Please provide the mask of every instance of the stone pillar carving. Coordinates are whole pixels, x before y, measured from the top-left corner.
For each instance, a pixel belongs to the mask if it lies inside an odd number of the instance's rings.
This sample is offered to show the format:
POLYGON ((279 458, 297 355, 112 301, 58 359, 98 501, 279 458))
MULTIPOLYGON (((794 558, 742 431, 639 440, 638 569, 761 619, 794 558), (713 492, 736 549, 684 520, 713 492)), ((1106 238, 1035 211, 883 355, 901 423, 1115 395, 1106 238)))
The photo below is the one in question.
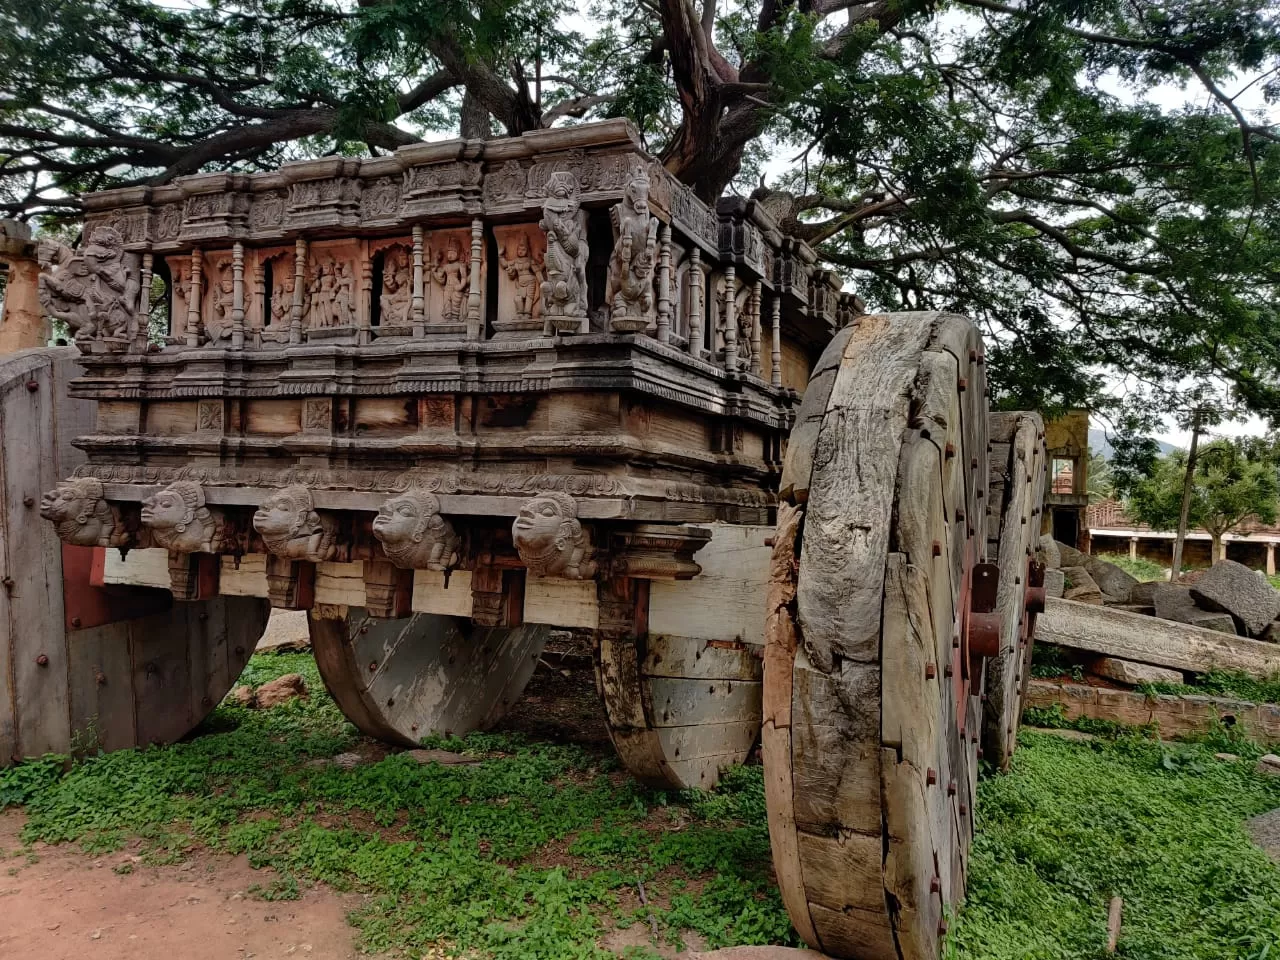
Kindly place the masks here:
POLYGON ((360 271, 359 300, 356 308, 357 326, 357 343, 362 345, 371 342, 371 319, 373 299, 373 268, 372 257, 369 252, 369 245, 366 241, 361 244, 362 254, 360 271))
MULTIPOLYGON (((265 274, 265 265, 261 258, 255 258, 253 276, 254 302, 257 308, 258 314, 256 321, 250 324, 253 331, 253 344, 255 348, 261 347, 263 332, 270 320, 267 310, 267 296, 265 274)), ((272 309, 277 308, 273 298, 272 309)))
POLYGON ((760 376, 762 369, 762 360, 761 356, 762 344, 762 309, 763 289, 762 282, 757 280, 752 288, 750 303, 751 335, 751 343, 750 372, 756 376, 760 376))
POLYGON ((727 372, 734 373, 738 371, 737 327, 736 308, 736 285, 735 268, 731 263, 724 268, 724 282, 723 313, 724 367, 727 372))
POLYGON ((425 300, 424 277, 424 242, 423 227, 414 225, 412 237, 412 288, 411 311, 412 335, 416 340, 425 337, 425 300))
POLYGON ((295 248, 293 293, 291 306, 289 343, 294 344, 302 343, 302 321, 304 298, 307 291, 307 266, 308 256, 306 240, 299 238, 296 242, 295 248))
POLYGON ((648 330, 654 321, 654 271, 656 255, 658 220, 651 215, 648 201, 650 182, 643 169, 636 169, 627 183, 624 200, 610 209, 614 238, 614 245, 609 266, 606 290, 606 304, 609 312, 611 329, 615 332, 640 332, 648 330))
POLYGON ((481 285, 483 281, 481 272, 483 249, 483 221, 479 218, 472 220, 471 233, 471 250, 469 268, 469 288, 467 304, 467 340, 476 341, 483 339, 484 319, 481 314, 481 285))
POLYGON ((781 365, 782 361, 781 344, 781 298, 780 293, 775 291, 771 298, 771 385, 775 387, 782 387, 782 376, 781 365))
POLYGON ((696 358, 701 359, 704 335, 703 329, 705 308, 704 303, 703 275, 701 261, 701 249, 695 245, 691 248, 688 272, 689 296, 689 352, 696 358))
POLYGON ((43 312, 40 301, 40 265, 34 253, 35 246, 31 241, 18 238, 7 238, 0 227, 0 252, 9 269, 2 314, 0 312, 0 356, 21 349, 43 346, 47 340, 43 312))
POLYGON ((244 348, 245 329, 244 245, 240 242, 233 244, 232 261, 232 275, 231 348, 236 351, 244 348))
POLYGON ((151 288, 154 260, 149 249, 142 258, 138 307, 132 326, 130 340, 135 350, 145 352, 149 339, 149 325, 151 306, 151 288))
POLYGON ((657 340, 664 343, 669 342, 672 324, 671 267, 671 226, 665 223, 660 226, 659 239, 659 263, 657 317, 657 340))
POLYGON ((200 340, 200 315, 202 299, 203 253, 199 247, 192 251, 187 302, 187 311, 185 341, 187 347, 198 347, 200 340))
POLYGON ((540 228, 547 234, 546 278, 540 288, 547 334, 588 332, 586 266, 588 258, 587 227, 586 213, 581 209, 577 176, 568 171, 555 171, 549 177, 540 228))

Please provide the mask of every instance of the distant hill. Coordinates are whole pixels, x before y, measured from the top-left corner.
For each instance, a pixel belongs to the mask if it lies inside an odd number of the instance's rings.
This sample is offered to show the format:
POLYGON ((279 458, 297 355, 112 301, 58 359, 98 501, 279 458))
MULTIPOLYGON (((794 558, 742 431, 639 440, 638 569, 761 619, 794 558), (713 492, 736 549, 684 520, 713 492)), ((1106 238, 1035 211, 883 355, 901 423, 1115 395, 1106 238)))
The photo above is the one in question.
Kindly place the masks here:
MULTIPOLYGON (((1088 442, 1091 453, 1102 455, 1104 460, 1109 461, 1113 455, 1113 449, 1106 436, 1105 431, 1098 429, 1089 429, 1088 434, 1088 442)), ((1162 454, 1167 454, 1176 449, 1173 445, 1160 441, 1156 441, 1162 454)))

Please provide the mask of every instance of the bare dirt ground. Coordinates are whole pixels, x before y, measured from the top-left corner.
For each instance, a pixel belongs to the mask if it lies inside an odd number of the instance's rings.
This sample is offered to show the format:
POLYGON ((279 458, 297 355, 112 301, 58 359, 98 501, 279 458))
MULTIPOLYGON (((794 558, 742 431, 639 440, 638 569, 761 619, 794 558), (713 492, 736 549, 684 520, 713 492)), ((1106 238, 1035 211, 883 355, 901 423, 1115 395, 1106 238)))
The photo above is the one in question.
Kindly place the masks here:
POLYGON ((7 810, 0 817, 0 957, 24 960, 273 960, 288 958, 315 960, 348 960, 357 956, 345 914, 359 904, 359 895, 340 895, 324 887, 302 890, 300 900, 267 902, 251 897, 250 887, 271 882, 269 872, 250 869, 246 859, 196 854, 177 866, 150 866, 136 860, 129 849, 99 857, 87 855, 74 845, 34 845, 32 862, 19 849, 23 815, 7 810))

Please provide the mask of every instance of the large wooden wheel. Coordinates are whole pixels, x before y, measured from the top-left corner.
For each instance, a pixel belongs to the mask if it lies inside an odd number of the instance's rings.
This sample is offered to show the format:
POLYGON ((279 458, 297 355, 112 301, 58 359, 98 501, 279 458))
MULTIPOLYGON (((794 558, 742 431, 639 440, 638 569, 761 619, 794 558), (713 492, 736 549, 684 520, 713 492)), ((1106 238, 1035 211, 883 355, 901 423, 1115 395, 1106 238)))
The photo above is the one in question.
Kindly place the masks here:
POLYGON ((318 668, 328 689, 345 716, 367 735, 400 745, 415 746, 428 735, 461 735, 496 724, 521 694, 531 678, 550 630, 544 625, 530 624, 507 628, 474 626, 469 619, 421 613, 398 619, 372 618, 363 607, 349 607, 337 618, 310 618, 310 634, 318 668))
POLYGON ((981 702, 982 650, 995 651, 988 620, 970 613, 994 602, 994 567, 981 564, 986 543, 987 416, 981 339, 970 322, 946 313, 865 316, 839 334, 818 361, 787 452, 770 577, 764 672, 763 754, 770 832, 778 883, 793 924, 806 942, 832 956, 870 960, 937 958, 947 910, 962 898, 972 826, 981 702))
POLYGON ((982 741, 985 760, 1005 770, 1014 750, 1029 678, 1035 615, 1043 606, 1043 571, 1032 560, 1039 533, 1046 463, 1043 422, 1037 413, 991 413, 989 423, 988 556, 999 565, 1000 578, 996 609, 1002 615, 1000 653, 988 662, 986 682, 987 704, 984 714, 982 741))

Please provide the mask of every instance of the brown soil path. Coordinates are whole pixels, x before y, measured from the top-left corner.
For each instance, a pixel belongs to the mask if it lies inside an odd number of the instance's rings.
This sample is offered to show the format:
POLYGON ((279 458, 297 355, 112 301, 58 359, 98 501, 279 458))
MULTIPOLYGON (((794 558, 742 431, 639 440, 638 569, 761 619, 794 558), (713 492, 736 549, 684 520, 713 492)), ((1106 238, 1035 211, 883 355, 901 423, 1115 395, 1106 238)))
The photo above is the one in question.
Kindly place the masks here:
POLYGON ((33 846, 34 863, 19 849, 23 816, 11 810, 0 813, 0 957, 10 960, 284 960, 351 960, 358 956, 354 946, 354 929, 346 924, 346 914, 361 903, 358 895, 340 895, 324 887, 301 890, 300 900, 264 902, 248 894, 250 886, 271 884, 274 872, 250 868, 245 858, 195 854, 177 866, 147 866, 126 850, 102 856, 85 855, 76 845, 33 846))

